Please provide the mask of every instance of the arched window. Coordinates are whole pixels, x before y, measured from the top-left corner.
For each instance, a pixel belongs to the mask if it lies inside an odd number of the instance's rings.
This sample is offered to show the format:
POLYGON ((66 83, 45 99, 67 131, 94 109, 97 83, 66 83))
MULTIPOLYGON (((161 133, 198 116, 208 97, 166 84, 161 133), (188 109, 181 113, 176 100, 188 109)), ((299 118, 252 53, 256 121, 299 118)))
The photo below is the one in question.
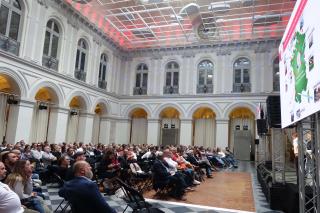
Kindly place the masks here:
POLYGON ((249 59, 242 57, 236 60, 233 66, 234 72, 233 92, 250 92, 251 90, 250 78, 250 74, 251 64, 249 59))
POLYGON ((20 21, 22 13, 22 11, 20 3, 18 0, 4 0, 1 2, 0 13, 0 48, 4 50, 12 53, 17 55, 18 53, 19 46, 18 42, 19 36, 20 21))
POLYGON ((56 22, 52 19, 50 19, 47 23, 46 28, 45 39, 44 43, 43 56, 43 65, 49 68, 56 70, 58 69, 58 57, 57 59, 58 52, 60 33, 59 28, 56 22))
POLYGON ((179 65, 175 62, 169 62, 166 66, 166 80, 164 88, 164 94, 178 94, 179 92, 179 65))
POLYGON ((213 74, 214 66, 212 62, 208 60, 202 60, 198 65, 198 78, 197 93, 212 93, 213 91, 213 74))
POLYGON ((148 74, 148 69, 147 65, 142 63, 137 66, 136 75, 136 81, 134 91, 134 95, 142 95, 147 94, 147 90, 148 74))
POLYGON ((86 59, 88 52, 88 46, 85 40, 84 39, 80 39, 78 42, 77 52, 76 56, 75 71, 75 77, 79 80, 85 81, 86 79, 86 70, 85 72, 86 64, 86 59))
POLYGON ((107 82, 106 81, 107 64, 107 58, 106 54, 102 54, 100 59, 99 74, 99 79, 98 84, 99 88, 106 89, 107 82))
POLYGON ((279 65, 279 57, 276 57, 273 62, 273 91, 280 91, 280 80, 279 65))

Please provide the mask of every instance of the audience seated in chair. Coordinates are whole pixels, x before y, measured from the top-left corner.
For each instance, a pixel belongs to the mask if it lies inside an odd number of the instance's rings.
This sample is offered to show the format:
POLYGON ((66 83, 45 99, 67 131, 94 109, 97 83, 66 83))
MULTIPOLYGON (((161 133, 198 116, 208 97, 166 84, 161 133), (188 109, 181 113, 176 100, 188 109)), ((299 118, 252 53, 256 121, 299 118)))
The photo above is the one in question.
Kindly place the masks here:
POLYGON ((172 171, 170 173, 169 170, 169 166, 165 160, 164 161, 164 156, 162 152, 160 152, 159 151, 157 159, 158 158, 155 162, 153 166, 153 182, 154 180, 153 186, 155 190, 162 189, 168 186, 172 186, 171 195, 176 198, 181 200, 183 196, 187 187, 187 185, 181 175, 172 171))
MULTIPOLYGON (((9 186, 1 182, 0 183, 0 212, 7 213, 20 213, 25 212, 24 209, 21 204, 19 197, 16 193, 11 190, 9 186)), ((4 179, 6 176, 6 170, 4 165, 1 161, 0 164, 0 180, 4 179)))
POLYGON ((63 187, 59 191, 59 196, 63 197, 71 203, 72 208, 72 212, 81 213, 86 213, 90 212, 97 213, 115 213, 116 211, 110 207, 100 193, 97 185, 91 179, 93 175, 90 165, 84 161, 78 161, 73 165, 74 175, 74 179, 71 180, 65 183, 63 187))
POLYGON ((4 182, 6 178, 12 171, 15 165, 18 160, 18 156, 14 153, 10 151, 6 151, 2 156, 2 162, 4 163, 6 170, 6 177, 3 178, 2 182, 4 182))
POLYGON ((6 182, 13 191, 18 195, 20 199, 22 204, 41 213, 48 212, 50 212, 49 208, 46 206, 42 198, 38 197, 36 192, 33 192, 33 186, 31 177, 32 173, 32 170, 30 162, 25 160, 20 160, 18 161, 17 161, 13 169, 11 174, 7 177, 6 182))

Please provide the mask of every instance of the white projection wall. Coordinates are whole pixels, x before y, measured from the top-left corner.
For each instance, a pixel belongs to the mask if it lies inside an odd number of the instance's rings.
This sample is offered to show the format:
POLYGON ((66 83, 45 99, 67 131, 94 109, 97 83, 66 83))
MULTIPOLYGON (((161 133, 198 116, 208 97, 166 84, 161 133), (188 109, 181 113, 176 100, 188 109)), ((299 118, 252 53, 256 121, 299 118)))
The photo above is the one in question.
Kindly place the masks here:
POLYGON ((320 110, 320 25, 320 0, 298 0, 290 19, 284 35, 280 44, 279 51, 280 83, 281 105, 281 112, 282 128, 286 127, 320 110))

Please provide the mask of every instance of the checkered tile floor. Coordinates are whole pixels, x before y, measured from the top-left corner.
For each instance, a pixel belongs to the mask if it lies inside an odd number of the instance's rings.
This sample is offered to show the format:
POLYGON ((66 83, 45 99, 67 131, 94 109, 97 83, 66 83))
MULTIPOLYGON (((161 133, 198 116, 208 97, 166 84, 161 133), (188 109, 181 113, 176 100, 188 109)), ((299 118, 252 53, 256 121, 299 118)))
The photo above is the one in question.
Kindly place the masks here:
MULTIPOLYGON (((190 213, 195 212, 200 213, 204 212, 217 213, 225 213, 242 212, 238 210, 223 209, 217 208, 210 208, 202 206, 162 201, 152 200, 148 200, 148 202, 152 203, 154 207, 158 208, 167 213, 190 213)), ((264 195, 262 194, 261 189, 257 180, 253 163, 247 162, 241 162, 238 169, 234 170, 237 172, 241 171, 251 173, 253 182, 253 191, 255 202, 256 212, 261 213, 265 213, 278 212, 270 209, 268 204, 265 199, 264 195)), ((58 195, 58 188, 53 185, 49 184, 43 187, 43 193, 46 199, 45 201, 49 207, 54 211, 58 206, 63 199, 58 195)), ((105 196, 106 202, 118 212, 123 212, 126 206, 126 204, 122 199, 115 196, 105 196)), ((131 208, 127 208, 126 212, 131 212, 131 208)))

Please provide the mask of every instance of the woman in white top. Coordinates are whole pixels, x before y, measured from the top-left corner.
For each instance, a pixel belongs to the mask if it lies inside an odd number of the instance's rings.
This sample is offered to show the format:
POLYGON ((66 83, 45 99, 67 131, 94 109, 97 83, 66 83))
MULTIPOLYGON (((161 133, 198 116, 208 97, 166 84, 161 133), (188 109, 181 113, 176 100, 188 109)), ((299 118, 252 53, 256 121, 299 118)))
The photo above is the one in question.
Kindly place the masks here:
POLYGON ((46 206, 41 198, 37 197, 37 193, 33 192, 32 193, 33 187, 31 178, 32 172, 31 163, 27 160, 21 160, 17 161, 13 170, 11 174, 6 178, 6 182, 9 186, 18 196, 22 202, 23 205, 31 205, 26 207, 36 210, 41 213, 50 212, 49 208, 46 206))
MULTIPOLYGON (((22 213, 24 210, 21 205, 20 199, 19 199, 18 195, 11 190, 9 186, 1 182, 0 183, 0 212, 11 213, 22 213)), ((4 164, 0 161, 0 180, 1 180, 6 176, 6 172, 4 164)))

